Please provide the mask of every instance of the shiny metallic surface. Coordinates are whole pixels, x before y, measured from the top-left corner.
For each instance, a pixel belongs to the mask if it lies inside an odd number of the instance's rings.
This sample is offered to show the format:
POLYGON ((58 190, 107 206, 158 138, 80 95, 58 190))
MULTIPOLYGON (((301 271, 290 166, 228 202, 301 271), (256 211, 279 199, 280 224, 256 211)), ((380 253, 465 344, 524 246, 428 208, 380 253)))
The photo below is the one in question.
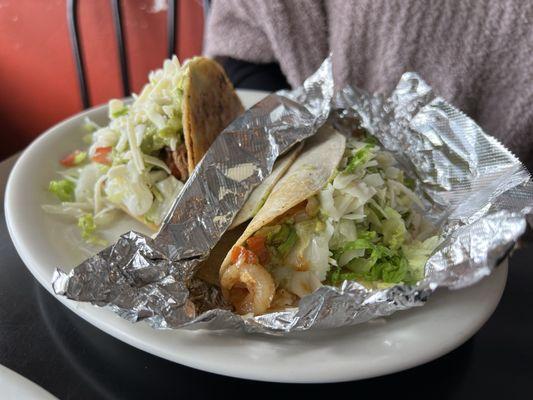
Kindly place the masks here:
POLYGON ((533 185, 528 172, 517 159, 495 139, 487 135, 469 118, 433 93, 432 89, 415 73, 405 73, 390 98, 367 94, 354 88, 346 88, 333 95, 331 64, 328 58, 317 72, 295 91, 276 93, 263 100, 230 125, 216 141, 196 169, 178 198, 161 231, 154 240, 134 232, 125 233, 118 242, 67 273, 58 268, 53 278, 53 286, 56 293, 72 299, 109 307, 123 317, 133 322, 144 320, 156 328, 217 329, 233 329, 277 335, 298 331, 353 325, 400 310, 422 305, 437 287, 461 288, 473 284, 489 274, 507 256, 526 229, 526 218, 533 209, 533 185), (295 144, 313 135, 328 117, 340 131, 349 131, 359 123, 372 133, 394 155, 417 184, 417 190, 426 205, 426 214, 443 241, 427 262, 425 278, 415 286, 399 285, 384 290, 369 290, 355 282, 345 282, 340 288, 325 286, 301 300, 298 308, 254 317, 242 317, 233 313, 223 300, 218 289, 195 278, 196 265, 205 258, 227 228, 252 189, 269 174, 276 158, 295 144))

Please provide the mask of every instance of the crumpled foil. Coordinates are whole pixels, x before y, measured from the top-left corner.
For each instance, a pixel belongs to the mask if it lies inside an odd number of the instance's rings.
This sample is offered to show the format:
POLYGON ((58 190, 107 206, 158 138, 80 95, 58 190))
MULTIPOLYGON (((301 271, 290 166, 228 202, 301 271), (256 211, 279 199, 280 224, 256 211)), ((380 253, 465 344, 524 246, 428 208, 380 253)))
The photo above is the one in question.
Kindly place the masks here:
POLYGON ((528 172, 515 156, 494 138, 486 135, 474 121, 433 93, 432 89, 415 73, 405 73, 390 97, 372 95, 350 86, 334 93, 330 58, 302 86, 291 92, 282 91, 267 97, 236 120, 220 135, 192 175, 177 199, 162 229, 155 240, 133 231, 122 235, 118 242, 80 264, 68 274, 57 268, 53 278, 54 292, 72 299, 108 307, 131 322, 145 321, 155 328, 228 329, 279 335, 297 331, 353 325, 423 304, 437 287, 461 288, 475 283, 487 275, 507 256, 526 229, 526 217, 533 211, 533 186, 528 172), (349 132, 358 123, 371 132, 417 182, 417 191, 427 206, 427 217, 444 240, 426 263, 425 278, 415 286, 399 285, 383 290, 369 290, 355 282, 345 282, 339 287, 324 286, 301 300, 297 308, 246 318, 237 315, 224 303, 219 290, 195 277, 197 267, 221 237, 253 188, 269 174, 276 158, 295 144, 314 134, 327 118, 341 131, 349 132))

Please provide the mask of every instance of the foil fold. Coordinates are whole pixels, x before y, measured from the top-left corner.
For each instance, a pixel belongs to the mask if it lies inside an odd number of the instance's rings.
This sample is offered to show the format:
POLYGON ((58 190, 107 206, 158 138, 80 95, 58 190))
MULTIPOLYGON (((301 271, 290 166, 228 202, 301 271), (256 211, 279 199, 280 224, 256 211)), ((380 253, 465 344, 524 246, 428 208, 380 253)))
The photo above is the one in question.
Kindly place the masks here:
POLYGON ((524 232, 533 209, 533 187, 529 173, 516 157, 493 137, 487 135, 475 122, 434 93, 430 86, 415 73, 405 73, 389 97, 370 94, 349 86, 334 93, 330 58, 299 89, 271 94, 232 123, 219 137, 197 167, 177 199, 155 240, 135 232, 127 232, 113 245, 87 260, 68 273, 58 268, 53 277, 54 292, 68 298, 110 308, 122 317, 134 322, 144 320, 155 328, 224 329, 279 335, 291 332, 353 325, 423 304, 437 287, 461 288, 471 285, 488 275, 508 255, 524 232), (242 317, 234 313, 224 302, 218 289, 194 277, 197 267, 221 237, 253 188, 268 176, 277 157, 299 142, 311 136, 328 119, 336 128, 347 133, 360 124, 376 137, 387 151, 391 151, 405 170, 417 182, 417 191, 426 205, 426 215, 443 240, 426 264, 425 278, 416 285, 399 285, 386 289, 372 291, 355 282, 345 282, 339 287, 324 286, 302 299, 296 308, 254 317, 242 317))

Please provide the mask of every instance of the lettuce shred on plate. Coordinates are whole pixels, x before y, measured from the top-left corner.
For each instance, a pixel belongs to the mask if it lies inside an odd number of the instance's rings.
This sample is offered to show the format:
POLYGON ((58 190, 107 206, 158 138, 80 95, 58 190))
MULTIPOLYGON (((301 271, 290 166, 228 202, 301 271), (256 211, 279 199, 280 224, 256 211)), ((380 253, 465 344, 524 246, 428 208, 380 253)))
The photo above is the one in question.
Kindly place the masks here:
POLYGON ((49 190, 61 203, 42 206, 45 211, 77 220, 82 238, 89 243, 102 243, 96 232, 115 218, 118 210, 126 210, 130 215, 155 226, 159 225, 170 207, 173 199, 184 184, 172 175, 171 170, 162 159, 165 151, 175 151, 183 142, 182 117, 182 70, 176 57, 165 62, 163 68, 150 73, 149 82, 138 96, 134 95, 132 104, 128 105, 120 100, 111 100, 108 107, 110 123, 102 128, 87 118, 84 125, 86 135, 82 138, 90 146, 84 151, 78 149, 59 161, 64 168, 58 172, 62 179, 50 181, 49 190))
POLYGON ((292 209, 273 223, 258 230, 244 245, 272 275, 277 286, 301 297, 312 292, 324 283, 336 285, 346 280, 355 280, 368 287, 380 288, 399 283, 413 284, 423 278, 425 262, 440 241, 436 235, 428 237, 431 227, 418 211, 423 209, 422 203, 412 189, 412 181, 406 178, 390 152, 384 151, 369 137, 363 140, 348 138, 346 151, 338 168, 326 186, 316 195, 292 209))

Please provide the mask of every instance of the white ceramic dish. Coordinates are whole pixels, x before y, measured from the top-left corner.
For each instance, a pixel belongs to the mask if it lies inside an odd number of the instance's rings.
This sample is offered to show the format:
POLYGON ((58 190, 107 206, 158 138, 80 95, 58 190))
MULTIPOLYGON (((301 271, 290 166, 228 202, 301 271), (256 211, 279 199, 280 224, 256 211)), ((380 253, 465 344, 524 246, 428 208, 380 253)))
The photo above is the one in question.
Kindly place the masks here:
MULTIPOLYGON (((56 298, 81 317, 113 336, 140 349, 175 362, 214 373, 250 379, 284 382, 328 382, 361 379, 399 371, 430 361, 454 349, 473 335, 491 315, 498 303, 505 285, 507 270, 506 263, 492 275, 473 287, 456 292, 438 291, 424 307, 397 313, 391 317, 349 328, 297 334, 281 338, 221 332, 197 331, 157 331, 142 323, 132 324, 118 317, 109 310, 67 300, 61 297, 56 298)), ((56 160, 81 144, 80 126, 85 115, 103 123, 106 117, 106 107, 98 107, 79 114, 51 128, 32 143, 21 156, 13 169, 8 182, 5 201, 5 213, 11 237, 21 257, 35 278, 50 292, 52 273, 56 267, 70 268, 81 262, 86 256, 68 233, 72 226, 44 213, 40 205, 54 201, 45 189, 57 166, 56 160)), ((107 236, 111 240, 129 229, 144 230, 141 225, 125 216, 107 236)), ((239 95, 248 107, 267 94, 261 92, 240 91, 239 95)))
POLYGON ((7 368, 1 365, 0 366, 0 388, 2 392, 1 398, 7 400, 57 400, 56 398, 39 386, 26 378, 7 368))

